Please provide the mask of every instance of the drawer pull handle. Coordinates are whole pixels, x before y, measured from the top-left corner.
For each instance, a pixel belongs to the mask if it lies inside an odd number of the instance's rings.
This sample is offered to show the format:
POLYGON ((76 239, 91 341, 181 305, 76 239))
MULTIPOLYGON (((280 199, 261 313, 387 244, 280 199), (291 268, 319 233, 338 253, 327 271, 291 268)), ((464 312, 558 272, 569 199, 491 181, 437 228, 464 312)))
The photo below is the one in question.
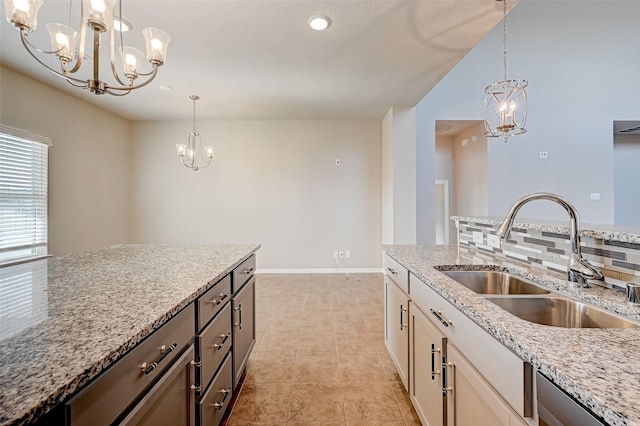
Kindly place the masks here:
POLYGON ((220 305, 221 302, 229 296, 229 294, 227 293, 221 293, 216 296, 218 297, 214 299, 210 302, 216 305, 220 305))
POLYGON ((190 362, 190 366, 200 368, 202 366, 202 362, 201 361, 197 361, 193 360, 190 362))
POLYGON ((440 375, 440 370, 435 370, 436 361, 435 357, 436 353, 440 354, 441 350, 432 343, 431 346, 431 379, 434 380, 436 375, 440 375))
POLYGON ((228 339, 229 338, 231 333, 230 332, 225 334, 221 334, 217 337, 221 337, 222 339, 222 341, 221 342, 217 344, 213 344, 213 348, 214 348, 219 351, 220 350, 221 350, 225 343, 228 339))
POLYGON ((254 270, 254 268, 247 268, 243 270, 243 274, 247 275, 251 274, 254 270))
POLYGON ((202 390, 202 386, 191 385, 190 388, 191 391, 194 392, 200 393, 202 390))
POLYGON ((394 269, 390 267, 387 267, 388 270, 391 274, 396 275, 399 273, 394 269))
POLYGON ((143 371, 145 375, 147 375, 154 371, 158 367, 159 363, 163 361, 166 356, 170 353, 177 347, 177 343, 175 343, 167 348, 164 344, 160 349, 161 353, 158 358, 149 365, 145 361, 140 367, 141 371, 143 371))
POLYGON ((404 323, 404 318, 403 313, 408 311, 406 307, 405 309, 401 303, 400 308, 400 331, 403 331, 407 326, 408 328, 408 324, 404 323))
POLYGON ((234 325, 238 327, 240 331, 241 329, 242 331, 242 304, 239 304, 236 308, 235 306, 235 310, 238 311, 238 323, 237 321, 234 325))
POLYGON ((435 311, 434 309, 430 309, 430 312, 438 319, 440 323, 446 327, 453 326, 453 321, 450 320, 445 317, 441 311, 435 311))
POLYGON ((226 388, 228 389, 223 389, 219 391, 219 392, 223 394, 223 398, 222 399, 219 403, 217 402, 213 404, 212 404, 218 411, 222 410, 223 407, 228 396, 231 392, 231 388, 226 388))

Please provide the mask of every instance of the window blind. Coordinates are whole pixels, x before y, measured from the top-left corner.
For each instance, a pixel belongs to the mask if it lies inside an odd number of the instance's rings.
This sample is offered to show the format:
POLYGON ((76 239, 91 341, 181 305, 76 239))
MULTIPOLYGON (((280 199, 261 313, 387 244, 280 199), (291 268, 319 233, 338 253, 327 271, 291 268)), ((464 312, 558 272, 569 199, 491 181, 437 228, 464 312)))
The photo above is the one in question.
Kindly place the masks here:
POLYGON ((0 264, 47 255, 47 210, 48 176, 48 148, 52 141, 47 137, 3 126, 0 126, 0 264))

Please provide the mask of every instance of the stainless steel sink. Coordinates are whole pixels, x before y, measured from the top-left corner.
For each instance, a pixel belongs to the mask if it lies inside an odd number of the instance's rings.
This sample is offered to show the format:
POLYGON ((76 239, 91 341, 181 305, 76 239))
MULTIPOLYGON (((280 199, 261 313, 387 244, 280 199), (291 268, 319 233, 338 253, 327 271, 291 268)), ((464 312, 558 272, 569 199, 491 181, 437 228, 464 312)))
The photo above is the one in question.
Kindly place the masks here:
POLYGON ((548 291, 536 285, 522 280, 506 272, 494 271, 473 271, 458 270, 454 271, 440 271, 444 274, 477 293, 482 294, 504 295, 511 294, 548 294, 548 291))
POLYGON ((550 297, 512 298, 491 298, 486 299, 497 305, 521 319, 540 324, 566 328, 634 328, 640 326, 633 322, 577 301, 562 298, 550 297))

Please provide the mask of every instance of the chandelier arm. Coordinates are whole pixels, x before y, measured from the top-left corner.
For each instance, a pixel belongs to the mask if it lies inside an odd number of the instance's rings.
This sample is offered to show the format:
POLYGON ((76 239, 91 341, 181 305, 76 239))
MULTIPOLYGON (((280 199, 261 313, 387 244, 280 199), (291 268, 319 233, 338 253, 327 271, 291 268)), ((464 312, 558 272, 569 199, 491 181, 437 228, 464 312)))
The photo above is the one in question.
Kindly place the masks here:
POLYGON ((37 57, 30 48, 30 44, 26 40, 26 36, 24 32, 21 28, 21 37, 23 44, 30 55, 38 62, 48 70, 52 73, 60 77, 68 80, 72 80, 83 85, 77 87, 82 87, 86 88, 88 86, 86 81, 72 77, 71 77, 52 68, 37 57))
POLYGON ((49 51, 41 49, 31 43, 28 39, 28 33, 26 29, 22 28, 20 30, 23 43, 24 44, 26 43, 30 48, 38 52, 45 54, 56 54, 63 50, 64 46, 57 50, 53 51, 49 51), (22 32, 25 31, 24 33, 22 32))
POLYGON ((129 91, 143 87, 149 84, 154 79, 156 75, 158 70, 158 66, 154 64, 153 65, 153 70, 150 74, 150 78, 143 82, 137 85, 133 85, 120 87, 116 86, 107 86, 108 89, 113 90, 125 91, 129 91))
POLYGON ((110 90, 112 88, 110 87, 105 90, 106 92, 107 93, 114 96, 124 96, 130 93, 131 91, 130 89, 126 91, 121 93, 117 92, 114 92, 110 90))
MULTIPOLYGON (((86 30, 86 26, 82 24, 82 19, 81 17, 80 28, 80 46, 77 60, 74 66, 71 70, 67 71, 69 73, 75 73, 79 70, 82 65, 85 53, 86 30)), ((82 0, 80 3, 81 8, 80 13, 80 17, 84 16, 84 8, 82 0)))
POLYGON ((128 85, 122 81, 116 69, 115 64, 115 44, 114 31, 112 27, 109 31, 110 35, 110 60, 112 72, 114 76, 118 83, 124 86, 128 85))

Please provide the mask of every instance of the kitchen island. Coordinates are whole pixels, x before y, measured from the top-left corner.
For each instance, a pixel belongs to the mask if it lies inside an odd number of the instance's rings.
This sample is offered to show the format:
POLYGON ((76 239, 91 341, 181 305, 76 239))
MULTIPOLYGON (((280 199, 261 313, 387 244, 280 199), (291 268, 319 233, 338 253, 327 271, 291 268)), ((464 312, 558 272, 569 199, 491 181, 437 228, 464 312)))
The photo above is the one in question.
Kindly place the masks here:
POLYGON ((0 328, 0 425, 31 423, 63 403, 124 356, 150 335, 177 315, 255 252, 260 246, 253 244, 233 245, 120 245, 59 257, 55 257, 0 269, 3 297, 0 328))
POLYGON ((640 394, 640 382, 638 378, 640 367, 640 328, 616 329, 604 329, 588 328, 583 329, 552 327, 529 322, 512 315, 491 302, 483 295, 475 293, 443 274, 440 270, 499 268, 523 277, 562 295, 583 301, 640 322, 640 308, 627 305, 622 291, 597 286, 587 289, 570 288, 563 273, 543 272, 539 269, 510 261, 500 261, 496 259, 486 260, 454 247, 433 247, 409 245, 384 246, 384 252, 418 278, 420 282, 433 290, 521 359, 527 362, 550 379, 572 397, 610 425, 640 425, 640 409, 635 402, 640 394))

